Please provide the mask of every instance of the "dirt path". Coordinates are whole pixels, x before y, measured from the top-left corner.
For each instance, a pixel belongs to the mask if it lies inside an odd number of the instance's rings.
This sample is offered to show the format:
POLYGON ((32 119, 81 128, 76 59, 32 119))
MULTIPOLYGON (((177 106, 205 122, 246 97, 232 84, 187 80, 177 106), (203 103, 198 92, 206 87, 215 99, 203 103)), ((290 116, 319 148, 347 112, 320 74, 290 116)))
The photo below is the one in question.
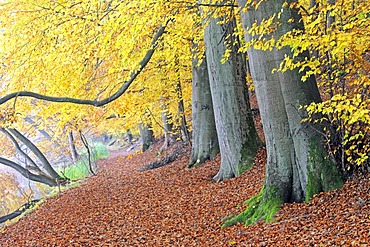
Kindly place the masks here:
POLYGON ((239 225, 222 230, 220 219, 228 215, 240 212, 244 208, 243 201, 259 191, 263 182, 264 165, 259 164, 238 178, 218 183, 212 182, 211 178, 218 170, 219 158, 201 167, 188 170, 183 169, 188 160, 187 155, 167 166, 158 169, 142 172, 138 169, 155 157, 155 152, 149 152, 129 158, 122 157, 121 153, 115 151, 109 158, 99 163, 101 169, 98 176, 91 178, 80 187, 72 189, 46 201, 40 208, 34 211, 15 224, 4 229, 0 234, 0 246, 166 246, 313 246, 320 243, 326 246, 351 246, 366 246, 370 233, 369 193, 362 195, 358 195, 370 187, 369 179, 364 179, 362 183, 350 184, 338 192, 318 196, 309 204, 296 204, 284 206, 277 217, 278 222, 268 225, 260 223, 250 227, 239 225), (365 203, 360 206, 357 202, 360 196, 365 203))

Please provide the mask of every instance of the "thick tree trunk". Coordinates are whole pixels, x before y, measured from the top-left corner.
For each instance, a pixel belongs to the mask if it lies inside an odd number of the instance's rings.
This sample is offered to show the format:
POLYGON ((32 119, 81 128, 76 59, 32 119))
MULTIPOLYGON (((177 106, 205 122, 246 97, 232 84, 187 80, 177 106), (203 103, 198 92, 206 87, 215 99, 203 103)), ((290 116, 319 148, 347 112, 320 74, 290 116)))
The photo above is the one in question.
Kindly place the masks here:
POLYGON ((139 124, 139 128, 142 144, 142 152, 145 152, 151 146, 154 141, 153 131, 151 130, 149 126, 144 126, 143 123, 141 123, 139 124))
POLYGON ((8 129, 9 132, 17 138, 32 151, 41 162, 44 169, 53 179, 59 180, 63 180, 63 178, 59 176, 59 175, 54 169, 49 162, 43 153, 39 150, 35 144, 34 144, 27 138, 18 131, 15 129, 8 129))
POLYGON ((199 66, 197 66, 198 62, 197 58, 193 58, 192 91, 192 152, 188 167, 201 164, 208 159, 212 159, 219 151, 218 141, 211 93, 206 59, 204 58, 199 66))
MULTIPOLYGON (((233 46, 228 60, 222 64, 221 60, 227 48, 225 44, 225 36, 234 39, 232 34, 236 25, 234 19, 231 23, 217 24, 218 19, 212 18, 205 30, 205 34, 204 38, 206 47, 206 55, 215 119, 217 132, 221 156, 221 164, 219 173, 213 178, 218 181, 234 177, 239 175, 239 167, 247 165, 251 167, 257 149, 261 143, 256 131, 253 120, 248 98, 248 93, 246 85, 245 62, 242 57, 237 51, 239 47, 233 46)), ((230 44, 236 43, 235 40, 230 40, 230 44)))
POLYGON ((71 130, 68 134, 68 137, 70 149, 71 155, 73 162, 76 162, 78 159, 78 155, 75 144, 74 140, 73 133, 71 130))
MULTIPOLYGON (((314 77, 305 82, 301 82, 301 74, 297 70, 272 73, 273 68, 278 68, 285 56, 291 54, 289 47, 280 50, 264 51, 252 49, 248 50, 250 67, 261 115, 266 141, 268 156, 266 174, 265 200, 275 198, 282 202, 299 202, 310 199, 312 195, 319 192, 336 188, 342 184, 340 174, 335 165, 327 156, 322 139, 312 125, 301 121, 305 114, 299 107, 313 102, 320 101, 320 95, 314 77)), ((250 8, 246 13, 242 13, 242 21, 245 29, 251 26, 256 20, 258 24, 262 19, 266 19, 275 14, 282 13, 279 26, 274 34, 275 39, 279 38, 282 34, 295 28, 302 28, 298 13, 288 7, 281 12, 281 7, 286 0, 277 0, 275 1, 263 1, 257 10, 250 8), (294 18, 294 23, 289 22, 289 18, 294 18)), ((239 5, 244 7, 246 0, 238 0, 239 5)), ((247 34, 245 40, 250 41, 253 37, 247 34)), ((305 52, 300 59, 304 59, 309 55, 305 52)), ((287 4, 294 2, 290 0, 287 4)))

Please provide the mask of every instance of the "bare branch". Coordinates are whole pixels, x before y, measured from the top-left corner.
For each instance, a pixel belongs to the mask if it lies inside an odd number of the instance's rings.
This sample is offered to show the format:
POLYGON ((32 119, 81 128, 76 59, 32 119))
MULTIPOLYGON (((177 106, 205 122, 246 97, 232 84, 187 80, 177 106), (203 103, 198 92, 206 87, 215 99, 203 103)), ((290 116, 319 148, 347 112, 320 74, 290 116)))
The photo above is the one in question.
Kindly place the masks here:
POLYGON ((32 173, 26 169, 14 162, 10 160, 0 157, 0 163, 1 163, 16 170, 17 171, 23 176, 26 178, 31 180, 34 181, 46 184, 50 186, 57 186, 57 182, 50 177, 43 175, 36 175, 32 173))

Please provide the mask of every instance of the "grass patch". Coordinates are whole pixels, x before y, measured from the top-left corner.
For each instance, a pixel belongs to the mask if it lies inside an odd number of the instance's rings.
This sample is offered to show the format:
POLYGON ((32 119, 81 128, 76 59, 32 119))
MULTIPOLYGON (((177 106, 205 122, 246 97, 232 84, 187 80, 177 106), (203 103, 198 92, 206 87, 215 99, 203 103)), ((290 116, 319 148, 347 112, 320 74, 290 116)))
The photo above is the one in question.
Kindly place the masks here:
POLYGON ((106 158, 109 156, 109 152, 106 146, 101 143, 97 143, 93 148, 92 152, 94 156, 94 159, 97 160, 101 159, 106 158))
POLYGON ((64 169, 63 174, 66 177, 71 180, 75 180, 79 179, 84 178, 89 174, 88 164, 87 160, 79 160, 74 164, 70 165, 64 169))
MULTIPOLYGON (((63 169, 62 174, 66 177, 71 180, 76 180, 84 178, 88 176, 90 172, 89 169, 89 164, 88 159, 87 152, 80 154, 80 159, 75 163, 73 163, 69 165, 65 168, 63 169)), ((109 156, 109 152, 106 146, 101 143, 98 143, 91 148, 92 160, 93 164, 97 160, 105 158, 109 156)))

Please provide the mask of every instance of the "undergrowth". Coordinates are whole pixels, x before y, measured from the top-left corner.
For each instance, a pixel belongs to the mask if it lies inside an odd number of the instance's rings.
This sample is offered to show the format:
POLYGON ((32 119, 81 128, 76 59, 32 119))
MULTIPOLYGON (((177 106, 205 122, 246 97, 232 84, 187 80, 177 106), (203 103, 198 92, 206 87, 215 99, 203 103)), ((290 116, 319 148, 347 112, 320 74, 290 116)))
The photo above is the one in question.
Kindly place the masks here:
MULTIPOLYGON (((62 172, 63 176, 64 176, 71 180, 76 180, 84 178, 89 175, 90 171, 89 170, 89 165, 87 153, 86 152, 81 154, 80 155, 80 159, 76 162, 69 165, 65 168, 64 168, 62 172)), ((91 154, 92 152, 92 162, 105 158, 109 156, 109 152, 106 146, 100 143, 98 143, 92 147, 91 154)))

